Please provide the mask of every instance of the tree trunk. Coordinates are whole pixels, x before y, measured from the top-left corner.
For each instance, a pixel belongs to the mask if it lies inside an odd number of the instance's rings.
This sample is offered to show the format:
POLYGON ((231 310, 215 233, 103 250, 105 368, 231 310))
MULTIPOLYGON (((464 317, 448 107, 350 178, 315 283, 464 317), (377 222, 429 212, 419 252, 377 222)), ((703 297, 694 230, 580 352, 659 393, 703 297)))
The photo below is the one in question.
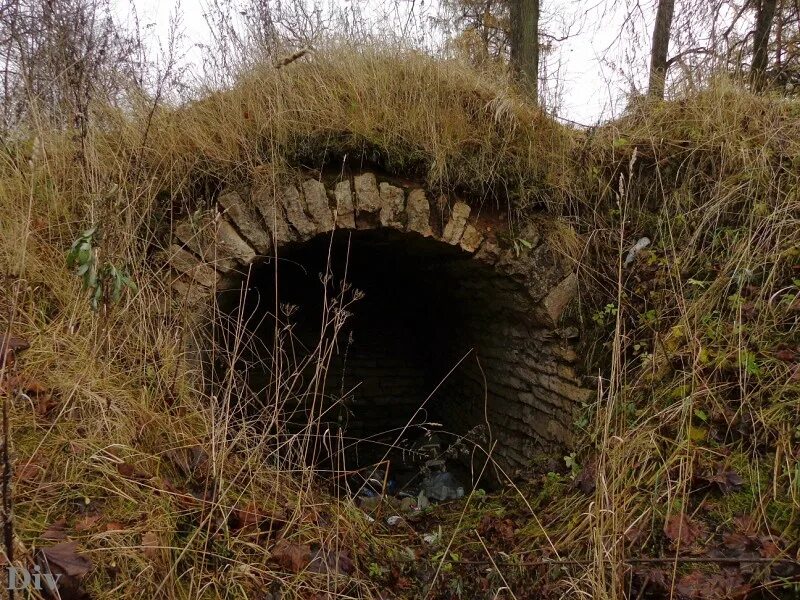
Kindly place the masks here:
POLYGON ((676 0, 659 0, 653 33, 648 90, 648 96, 660 99, 664 99, 666 77, 668 68, 668 54, 671 28, 676 0))
POLYGON ((758 9, 754 41, 753 59, 751 69, 751 78, 753 90, 759 92, 764 89, 766 82, 766 71, 768 56, 768 49, 769 39, 776 8, 777 0, 761 0, 758 4, 758 9))
POLYGON ((512 0, 510 17, 511 39, 510 57, 512 70, 520 85, 534 102, 538 103, 539 40, 538 35, 540 7, 539 0, 512 0))

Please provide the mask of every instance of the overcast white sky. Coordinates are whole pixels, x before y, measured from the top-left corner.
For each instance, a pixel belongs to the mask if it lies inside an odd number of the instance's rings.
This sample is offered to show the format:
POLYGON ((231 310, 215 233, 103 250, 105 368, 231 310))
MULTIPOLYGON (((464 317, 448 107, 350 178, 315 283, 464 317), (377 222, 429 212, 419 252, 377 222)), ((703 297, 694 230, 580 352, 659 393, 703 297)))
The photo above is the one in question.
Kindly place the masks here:
MULTIPOLYGON (((624 107, 625 94, 630 91, 630 85, 617 71, 614 65, 622 64, 622 47, 618 44, 608 51, 619 35, 622 22, 622 14, 604 14, 602 8, 612 3, 601 0, 543 0, 543 15, 558 15, 544 25, 555 35, 562 35, 566 23, 570 23, 574 37, 559 43, 555 54, 548 59, 553 63, 561 61, 561 80, 563 84, 563 101, 560 116, 582 123, 591 124, 620 112, 624 107)), ((184 51, 190 64, 198 61, 202 51, 195 44, 207 42, 210 34, 203 15, 207 6, 207 0, 119 0, 119 18, 125 21, 130 15, 130 2, 136 9, 141 25, 147 28, 150 43, 155 49, 159 42, 164 43, 169 31, 170 17, 178 11, 184 51)), ((360 0, 375 4, 375 13, 382 22, 386 22, 386 2, 391 2, 391 7, 404 6, 392 0, 360 0)), ((424 0, 413 3, 418 14, 434 14, 438 0, 424 0)), ((326 0, 342 8, 355 0, 326 0)), ((649 48, 641 48, 637 54, 646 58, 649 48)), ((643 4, 650 8, 652 1, 646 0, 643 4)), ((650 23, 645 23, 646 31, 650 29, 650 23)), ((648 17, 653 13, 646 11, 648 17)))

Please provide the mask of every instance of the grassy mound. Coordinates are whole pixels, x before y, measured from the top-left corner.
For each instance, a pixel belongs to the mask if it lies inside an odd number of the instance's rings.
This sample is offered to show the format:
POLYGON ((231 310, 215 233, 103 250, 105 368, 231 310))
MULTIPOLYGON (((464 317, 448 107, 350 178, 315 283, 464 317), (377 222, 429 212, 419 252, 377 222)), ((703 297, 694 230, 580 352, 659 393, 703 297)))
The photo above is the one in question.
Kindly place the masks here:
POLYGON ((673 585, 688 597, 725 597, 796 576, 792 564, 671 561, 636 563, 631 558, 796 559, 800 534, 800 335, 800 103, 779 98, 757 98, 724 82, 676 103, 643 104, 617 122, 586 133, 560 128, 509 90, 504 81, 419 55, 337 50, 277 69, 249 73, 237 87, 175 111, 134 99, 128 113, 97 106, 95 125, 81 144, 65 134, 37 130, 4 149, 0 167, 0 324, 32 344, 4 377, 14 455, 15 559, 32 561, 34 549, 72 539, 93 563, 81 585, 95 598, 286 597, 477 597, 509 585, 518 598, 583 594, 599 598, 662 592, 673 585), (584 250, 578 269, 584 293, 576 316, 584 325, 588 374, 597 377, 598 400, 579 417, 584 442, 549 474, 534 474, 496 497, 475 493, 459 504, 434 509, 403 530, 372 521, 347 498, 331 498, 270 427, 247 422, 239 412, 235 382, 217 398, 208 398, 181 355, 187 338, 184 309, 166 294, 152 250, 176 213, 196 208, 219 184, 290 166, 340 168, 344 165, 378 168, 474 199, 510 205, 519 219, 544 206, 580 232, 584 250), (79 233, 96 224, 91 256, 107 282, 96 312, 64 257, 79 233), (137 283, 113 303, 113 284, 122 283, 110 266, 137 283), (627 250, 645 236, 652 241, 625 266, 627 250))

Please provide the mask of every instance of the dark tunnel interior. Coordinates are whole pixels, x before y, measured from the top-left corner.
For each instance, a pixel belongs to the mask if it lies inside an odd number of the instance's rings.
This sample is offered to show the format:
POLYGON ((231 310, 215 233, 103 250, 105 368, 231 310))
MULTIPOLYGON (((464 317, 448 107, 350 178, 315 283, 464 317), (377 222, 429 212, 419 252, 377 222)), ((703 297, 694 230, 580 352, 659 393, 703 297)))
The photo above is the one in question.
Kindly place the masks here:
POLYGON ((451 245, 413 234, 380 229, 361 231, 339 231, 290 246, 275 258, 253 269, 243 293, 237 289, 219 294, 219 305, 229 324, 240 320, 254 341, 240 356, 237 371, 258 404, 274 416, 277 410, 287 433, 310 434, 305 460, 350 469, 374 464, 388 457, 396 464, 402 448, 413 448, 433 438, 474 480, 485 462, 492 436, 512 439, 516 432, 505 432, 497 411, 514 412, 513 403, 519 391, 509 387, 508 379, 531 340, 530 301, 521 285, 451 245))

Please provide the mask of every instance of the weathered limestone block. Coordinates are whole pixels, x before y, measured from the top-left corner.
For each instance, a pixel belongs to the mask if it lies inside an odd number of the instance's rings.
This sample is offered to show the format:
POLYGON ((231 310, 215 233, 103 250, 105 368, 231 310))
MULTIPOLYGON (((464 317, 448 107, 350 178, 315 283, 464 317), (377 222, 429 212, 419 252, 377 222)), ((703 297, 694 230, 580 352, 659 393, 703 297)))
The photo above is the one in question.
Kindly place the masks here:
POLYGON ((563 313, 566 308, 576 295, 578 291, 578 278, 574 273, 570 273, 567 277, 562 280, 557 286, 553 288, 541 302, 543 308, 552 323, 555 324, 559 321, 563 313))
POLYGON ((430 204, 424 190, 420 189, 414 189, 409 193, 406 210, 407 218, 407 230, 415 232, 427 237, 433 234, 430 224, 430 204))
POLYGON ((305 199, 308 212, 311 216, 316 225, 317 233, 321 233, 331 231, 334 227, 334 219, 328 203, 327 192, 321 181, 310 179, 303 182, 303 192, 305 199))
POLYGON ((554 356, 560 360, 568 364, 573 364, 577 362, 579 357, 575 350, 569 346, 563 345, 554 345, 551 350, 554 356))
POLYGON ((336 204, 335 212, 336 224, 338 228, 355 229, 355 212, 350 184, 347 179, 336 184, 334 191, 334 196, 336 204))
POLYGON ((302 240, 307 240, 319 233, 317 227, 313 221, 307 216, 305 211, 306 207, 301 194, 295 186, 289 185, 283 189, 281 196, 281 201, 285 210, 288 220, 292 224, 299 234, 302 240))
POLYGON ((375 175, 371 173, 365 173, 354 177, 354 186, 356 201, 356 210, 357 214, 367 213, 370 214, 379 212, 381 208, 381 200, 375 175))
POLYGON ((451 217, 444 229, 442 239, 447 243, 455 245, 459 242, 465 230, 467 219, 471 211, 470 206, 462 202, 456 202, 452 209, 451 217))
POLYGON ((211 234, 213 223, 212 219, 204 217, 194 223, 188 219, 178 222, 175 227, 174 231, 176 238, 197 255, 202 257, 204 253, 203 249, 212 242, 213 238, 211 234))
POLYGON ((537 382, 545 389, 555 393, 569 402, 564 404, 564 407, 573 406, 577 406, 582 402, 587 402, 594 393, 594 390, 581 387, 577 384, 568 382, 556 376, 546 375, 539 375, 537 382))
POLYGON ((468 224, 465 228, 459 244, 461 248, 467 252, 472 253, 477 251, 484 239, 484 236, 472 225, 468 224))
POLYGON ((251 197, 251 202, 262 216, 270 238, 273 242, 273 246, 279 246, 295 240, 295 236, 291 230, 288 222, 285 216, 282 204, 273 191, 272 185, 266 184, 253 190, 251 197))
POLYGON ((178 276, 170 282, 170 287, 178 296, 182 301, 189 305, 201 305, 208 302, 211 297, 213 297, 213 292, 209 289, 199 284, 194 280, 185 276, 178 276))
POLYGON ((200 285, 204 287, 211 288, 215 287, 221 278, 218 272, 203 261, 177 244, 172 244, 164 254, 164 258, 168 264, 181 273, 186 275, 200 285))
POLYGON ((261 224, 260 220, 253 209, 245 204, 238 193, 231 191, 220 195, 218 202, 225 210, 225 214, 230 218, 246 240, 252 244, 259 254, 264 255, 268 254, 271 248, 271 242, 269 234, 261 224))
POLYGON ((222 254, 223 256, 233 258, 242 264, 246 265, 251 263, 256 257, 256 252, 239 234, 230 223, 221 219, 217 222, 216 239, 217 252, 222 254))
POLYGON ((492 238, 484 242, 474 257, 475 259, 490 265, 494 265, 499 260, 501 253, 501 248, 492 238))
POLYGON ((380 224, 385 227, 402 228, 403 226, 402 219, 405 201, 405 195, 403 189, 391 185, 386 182, 382 182, 379 188, 379 192, 381 200, 380 217, 380 224))
POLYGON ((235 269, 238 265, 249 264, 255 256, 255 251, 242 239, 231 225, 225 221, 206 214, 195 222, 185 220, 177 224, 175 228, 175 234, 178 239, 207 263, 222 272, 229 272, 235 269))

